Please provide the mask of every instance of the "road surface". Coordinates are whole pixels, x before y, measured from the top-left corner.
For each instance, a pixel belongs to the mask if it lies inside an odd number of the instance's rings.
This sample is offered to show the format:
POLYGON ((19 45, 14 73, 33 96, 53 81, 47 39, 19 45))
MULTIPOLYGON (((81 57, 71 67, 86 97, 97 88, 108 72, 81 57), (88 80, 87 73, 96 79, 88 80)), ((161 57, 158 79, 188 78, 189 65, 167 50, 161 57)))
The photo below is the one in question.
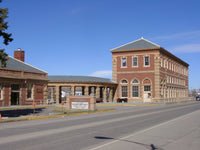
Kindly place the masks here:
MULTIPOLYGON (((168 139, 166 142, 163 135, 164 146, 162 143, 156 143, 159 138, 156 140, 149 137, 160 134, 164 135, 172 131, 176 131, 176 128, 182 129, 174 135, 178 138, 183 137, 183 131, 190 131, 185 127, 183 122, 191 122, 195 120, 199 120, 198 115, 200 108, 200 102, 191 103, 178 105, 173 105, 143 106, 138 106, 116 107, 117 111, 95 114, 84 115, 78 116, 57 118, 40 120, 3 123, 0 124, 0 149, 3 150, 72 150, 101 150, 122 149, 119 145, 128 150, 128 148, 132 149, 134 144, 138 149, 165 149, 166 145, 173 142, 168 139)), ((194 126, 199 127, 198 121, 194 126)), ((189 125, 188 128, 191 129, 189 125)))

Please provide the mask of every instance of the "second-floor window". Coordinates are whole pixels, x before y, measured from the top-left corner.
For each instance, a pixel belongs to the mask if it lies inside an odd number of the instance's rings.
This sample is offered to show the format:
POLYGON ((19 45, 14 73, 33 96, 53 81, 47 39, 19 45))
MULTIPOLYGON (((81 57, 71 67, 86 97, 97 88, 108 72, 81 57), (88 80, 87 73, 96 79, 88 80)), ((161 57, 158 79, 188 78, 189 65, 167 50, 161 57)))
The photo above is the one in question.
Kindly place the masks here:
POLYGON ((144 62, 145 66, 149 66, 149 56, 145 56, 144 58, 144 62))
POLYGON ((133 65, 134 67, 138 66, 138 61, 137 57, 133 57, 133 65))
POLYGON ((127 66, 127 62, 126 58, 122 58, 122 67, 126 67, 127 66))

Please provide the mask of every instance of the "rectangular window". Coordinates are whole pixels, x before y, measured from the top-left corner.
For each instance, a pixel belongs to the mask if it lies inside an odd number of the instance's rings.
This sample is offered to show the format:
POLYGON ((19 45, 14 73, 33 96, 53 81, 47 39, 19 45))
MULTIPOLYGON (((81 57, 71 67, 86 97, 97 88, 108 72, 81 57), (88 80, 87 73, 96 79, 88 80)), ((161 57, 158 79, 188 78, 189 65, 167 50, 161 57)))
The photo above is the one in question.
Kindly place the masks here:
POLYGON ((151 91, 151 86, 144 86, 144 91, 151 91))
POLYGON ((128 97, 128 92, 127 94, 128 89, 127 91, 128 87, 126 86, 122 86, 121 89, 122 87, 121 91, 122 89, 122 97, 128 97))
POLYGON ((32 91, 33 85, 32 84, 28 84, 27 87, 27 98, 32 98, 32 91))
POLYGON ((122 58, 122 67, 126 67, 127 66, 127 62, 126 58, 122 58))
POLYGON ((145 59, 145 63, 144 61, 145 65, 145 66, 149 66, 149 56, 146 56, 145 59))
POLYGON ((138 66, 138 61, 137 57, 133 57, 133 66, 138 66))
POLYGON ((139 86, 132 86, 132 97, 139 97, 139 86))

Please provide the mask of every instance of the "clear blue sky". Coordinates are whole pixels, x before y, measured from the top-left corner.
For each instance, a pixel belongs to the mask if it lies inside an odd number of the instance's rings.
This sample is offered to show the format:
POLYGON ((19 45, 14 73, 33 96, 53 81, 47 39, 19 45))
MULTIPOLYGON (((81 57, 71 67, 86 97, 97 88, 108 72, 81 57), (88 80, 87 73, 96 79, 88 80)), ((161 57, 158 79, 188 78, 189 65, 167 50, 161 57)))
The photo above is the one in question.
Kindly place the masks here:
POLYGON ((30 64, 46 71, 51 75, 92 75, 111 78, 112 64, 110 49, 114 48, 138 39, 142 36, 147 39, 163 47, 177 56, 186 62, 190 64, 190 73, 189 77, 190 89, 195 88, 200 88, 200 9, 200 1, 198 0, 110 0, 3 0, 0 7, 2 8, 7 7, 9 10, 9 18, 7 18, 9 27, 8 32, 13 34, 14 41, 7 46, 3 46, 9 55, 13 57, 13 51, 19 48, 25 51, 25 61, 30 64))

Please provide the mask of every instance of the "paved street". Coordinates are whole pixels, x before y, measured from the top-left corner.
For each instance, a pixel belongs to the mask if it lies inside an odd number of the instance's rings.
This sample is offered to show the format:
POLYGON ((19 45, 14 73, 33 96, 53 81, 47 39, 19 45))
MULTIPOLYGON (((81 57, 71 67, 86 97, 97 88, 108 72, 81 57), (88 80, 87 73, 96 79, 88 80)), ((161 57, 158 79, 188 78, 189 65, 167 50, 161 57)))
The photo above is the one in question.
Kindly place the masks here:
POLYGON ((8 123, 0 123, 0 146, 1 150, 33 150, 37 149, 42 150, 92 150, 133 149, 162 149, 179 149, 184 150, 184 148, 191 149, 196 149, 200 140, 199 134, 200 118, 199 120, 200 110, 200 104, 199 102, 177 105, 140 106, 128 106, 124 107, 120 106, 116 107, 118 111, 95 114, 49 119, 29 121, 25 121, 8 123))

